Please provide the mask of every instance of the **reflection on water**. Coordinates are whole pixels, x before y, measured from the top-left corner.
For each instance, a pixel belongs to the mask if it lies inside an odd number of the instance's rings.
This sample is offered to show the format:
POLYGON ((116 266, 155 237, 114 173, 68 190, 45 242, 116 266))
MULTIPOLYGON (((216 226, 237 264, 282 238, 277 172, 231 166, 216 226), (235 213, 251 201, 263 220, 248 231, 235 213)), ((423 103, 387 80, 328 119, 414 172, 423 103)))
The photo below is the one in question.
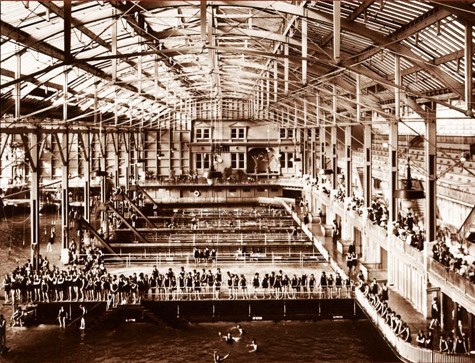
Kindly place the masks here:
POLYGON ((213 350, 223 353, 232 352, 227 362, 313 362, 328 361, 379 362, 397 361, 396 357, 375 330, 369 321, 322 321, 318 322, 263 322, 241 323, 246 332, 238 343, 228 344, 219 340, 218 331, 225 333, 233 326, 228 323, 210 323, 191 325, 185 328, 179 329, 142 323, 103 326, 85 333, 72 329, 65 330, 51 326, 42 326, 11 332, 9 345, 11 350, 5 360, 15 362, 179 362, 213 362, 213 350), (257 353, 249 353, 246 345, 256 337, 259 348, 257 353))

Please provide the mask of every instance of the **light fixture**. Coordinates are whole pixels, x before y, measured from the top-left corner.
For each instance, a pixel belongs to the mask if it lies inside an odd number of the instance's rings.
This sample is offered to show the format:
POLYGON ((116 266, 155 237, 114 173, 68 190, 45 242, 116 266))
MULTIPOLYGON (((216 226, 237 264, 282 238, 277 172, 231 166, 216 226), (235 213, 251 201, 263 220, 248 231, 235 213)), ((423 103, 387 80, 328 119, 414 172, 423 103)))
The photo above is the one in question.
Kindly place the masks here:
POLYGON ((102 171, 101 169, 97 169, 95 172, 96 177, 107 177, 108 175, 107 171, 102 171))
POLYGON ((421 199, 425 198, 425 194, 423 190, 419 190, 413 189, 411 174, 410 165, 410 159, 408 156, 407 165, 407 170, 406 183, 405 188, 401 189, 395 190, 393 197, 404 201, 404 205, 409 209, 412 205, 414 200, 421 199))
POLYGON ((320 169, 319 174, 322 175, 329 175, 333 174, 333 169, 320 169))

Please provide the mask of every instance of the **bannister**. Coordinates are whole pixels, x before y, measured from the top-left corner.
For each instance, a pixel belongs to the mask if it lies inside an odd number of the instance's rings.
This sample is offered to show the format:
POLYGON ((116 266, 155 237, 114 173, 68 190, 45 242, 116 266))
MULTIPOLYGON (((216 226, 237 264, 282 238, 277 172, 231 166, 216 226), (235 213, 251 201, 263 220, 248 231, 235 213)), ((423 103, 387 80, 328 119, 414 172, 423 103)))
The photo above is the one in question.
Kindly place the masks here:
POLYGON ((475 305, 475 284, 470 281, 466 278, 453 271, 448 270, 444 265, 434 259, 429 257, 429 274, 435 274, 438 278, 447 284, 447 289, 455 288, 455 289, 466 297, 472 300, 475 305))
POLYGON ((385 339, 394 349, 403 360, 413 362, 453 363, 464 363, 473 362, 473 356, 457 354, 451 354, 451 355, 419 347, 404 341, 395 334, 385 322, 383 318, 378 315, 376 311, 359 289, 355 289, 355 296, 359 304, 382 334, 385 339))
POLYGON ((391 240, 391 244, 396 247, 396 249, 406 256, 410 256, 414 262, 418 263, 418 269, 419 267, 422 271, 424 268, 424 255, 423 251, 420 251, 416 248, 407 244, 407 243, 400 238, 394 235, 389 236, 391 240))

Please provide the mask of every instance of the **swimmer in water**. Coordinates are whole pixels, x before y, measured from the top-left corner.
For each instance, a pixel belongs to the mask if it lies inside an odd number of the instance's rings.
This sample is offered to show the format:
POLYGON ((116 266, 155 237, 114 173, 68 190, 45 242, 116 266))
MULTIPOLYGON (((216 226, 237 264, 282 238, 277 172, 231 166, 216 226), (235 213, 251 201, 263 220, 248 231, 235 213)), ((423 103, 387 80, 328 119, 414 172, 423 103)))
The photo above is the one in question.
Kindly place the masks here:
POLYGON ((239 337, 233 337, 231 334, 231 332, 228 332, 224 337, 220 331, 219 333, 219 337, 223 339, 226 343, 233 344, 231 343, 238 342, 241 338, 239 337))
POLYGON ((223 356, 222 356, 216 351, 214 351, 214 363, 218 363, 222 362, 226 359, 228 358, 231 353, 230 351, 227 355, 223 356))
POLYGON ((241 325, 239 324, 237 324, 235 328, 234 326, 231 330, 231 331, 233 330, 237 330, 239 333, 239 335, 243 335, 244 333, 244 331, 241 325))
POLYGON ((246 346, 251 348, 251 350, 249 350, 249 353, 257 352, 258 348, 256 341, 256 340, 257 339, 253 338, 250 344, 249 344, 246 346))

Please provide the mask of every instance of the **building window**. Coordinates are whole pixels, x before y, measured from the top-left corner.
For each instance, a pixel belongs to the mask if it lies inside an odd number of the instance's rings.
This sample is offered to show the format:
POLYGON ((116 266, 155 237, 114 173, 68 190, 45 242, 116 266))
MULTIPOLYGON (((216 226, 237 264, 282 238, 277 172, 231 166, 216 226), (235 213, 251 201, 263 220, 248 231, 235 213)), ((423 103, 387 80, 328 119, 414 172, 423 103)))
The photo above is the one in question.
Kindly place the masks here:
POLYGON ((285 153, 281 153, 281 157, 280 160, 281 164, 281 168, 285 169, 289 169, 293 168, 294 164, 293 162, 294 160, 294 156, 293 152, 283 152, 285 153))
POLYGON ((196 156, 196 169, 198 170, 209 169, 210 165, 210 158, 209 154, 205 153, 197 153, 196 156))
POLYGON ((288 129, 287 132, 287 138, 289 139, 293 139, 294 137, 294 129, 288 129))
POLYGON ((210 128, 200 128, 196 129, 196 139, 207 140, 209 140, 211 137, 211 132, 210 128))
POLYGON ((231 131, 231 139, 245 139, 246 137, 246 129, 244 128, 232 128, 231 131))
POLYGON ((281 128, 280 131, 280 138, 283 139, 293 139, 294 135, 294 129, 292 128, 286 129, 288 128, 281 128))
POLYGON ((244 153, 231 153, 231 167, 237 169, 244 169, 245 167, 245 157, 244 153))

